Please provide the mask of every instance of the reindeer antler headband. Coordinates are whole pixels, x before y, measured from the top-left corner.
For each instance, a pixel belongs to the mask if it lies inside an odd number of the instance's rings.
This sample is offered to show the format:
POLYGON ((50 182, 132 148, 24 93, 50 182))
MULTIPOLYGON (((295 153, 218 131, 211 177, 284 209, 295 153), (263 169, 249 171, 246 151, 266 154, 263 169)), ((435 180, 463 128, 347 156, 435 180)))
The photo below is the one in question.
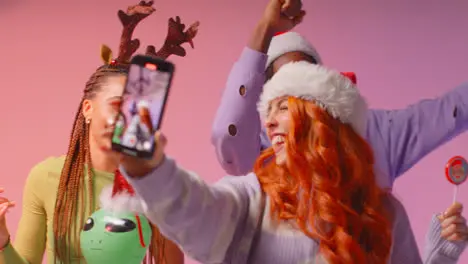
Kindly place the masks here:
MULTIPOLYGON (((112 51, 108 46, 104 45, 101 46, 101 57, 105 64, 109 65, 124 64, 128 64, 133 54, 137 51, 140 46, 140 42, 139 39, 132 39, 134 31, 139 22, 152 14, 155 10, 153 7, 153 1, 140 1, 139 4, 128 7, 126 12, 119 10, 118 12, 118 16, 123 26, 123 30, 121 35, 118 56, 114 59, 112 51)), ((185 26, 177 15, 176 19, 170 17, 168 25, 168 31, 166 39, 162 47, 156 52, 155 46, 149 45, 146 49, 146 55, 153 56, 165 59, 172 55, 184 57, 186 55, 186 51, 181 45, 188 42, 194 49, 193 40, 197 33, 200 24, 198 21, 192 24, 188 29, 184 31, 185 26)))

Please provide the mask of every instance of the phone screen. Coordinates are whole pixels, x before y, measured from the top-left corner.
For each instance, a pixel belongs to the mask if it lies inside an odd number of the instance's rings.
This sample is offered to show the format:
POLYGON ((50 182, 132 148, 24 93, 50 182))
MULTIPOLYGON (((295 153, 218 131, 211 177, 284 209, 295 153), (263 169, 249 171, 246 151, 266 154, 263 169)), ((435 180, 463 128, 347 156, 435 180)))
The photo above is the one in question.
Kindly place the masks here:
POLYGON ((153 63, 146 62, 141 65, 135 64, 131 64, 126 85, 124 92, 120 111, 116 117, 114 132, 112 138, 112 144, 113 148, 121 152, 134 156, 150 158, 154 151, 154 134, 160 127, 164 111, 165 103, 167 99, 168 91, 170 85, 172 72, 158 70, 158 65, 153 63))

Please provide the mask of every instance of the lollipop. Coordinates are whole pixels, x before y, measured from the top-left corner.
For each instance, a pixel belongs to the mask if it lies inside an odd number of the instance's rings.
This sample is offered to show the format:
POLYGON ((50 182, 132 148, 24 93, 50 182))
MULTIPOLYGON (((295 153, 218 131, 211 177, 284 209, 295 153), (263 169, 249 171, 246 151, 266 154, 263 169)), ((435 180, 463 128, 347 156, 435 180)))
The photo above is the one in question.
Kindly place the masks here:
POLYGON ((468 176, 468 163, 463 157, 459 156, 454 156, 456 157, 453 157, 447 162, 445 170, 447 180, 454 185, 455 188, 454 193, 454 197, 453 199, 455 203, 458 191, 458 186, 465 182, 468 176))

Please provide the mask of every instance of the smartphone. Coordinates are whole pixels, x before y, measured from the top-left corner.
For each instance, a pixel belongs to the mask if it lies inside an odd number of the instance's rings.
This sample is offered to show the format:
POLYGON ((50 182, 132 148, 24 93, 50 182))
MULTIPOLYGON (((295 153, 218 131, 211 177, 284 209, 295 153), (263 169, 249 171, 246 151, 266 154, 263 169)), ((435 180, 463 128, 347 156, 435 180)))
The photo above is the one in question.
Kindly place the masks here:
POLYGON ((124 89, 120 111, 116 116, 114 122, 115 126, 112 137, 112 149, 125 154, 140 158, 148 159, 152 157, 156 147, 154 138, 154 134, 161 126, 175 68, 174 64, 170 62, 148 56, 136 55, 131 61, 126 84, 124 89))

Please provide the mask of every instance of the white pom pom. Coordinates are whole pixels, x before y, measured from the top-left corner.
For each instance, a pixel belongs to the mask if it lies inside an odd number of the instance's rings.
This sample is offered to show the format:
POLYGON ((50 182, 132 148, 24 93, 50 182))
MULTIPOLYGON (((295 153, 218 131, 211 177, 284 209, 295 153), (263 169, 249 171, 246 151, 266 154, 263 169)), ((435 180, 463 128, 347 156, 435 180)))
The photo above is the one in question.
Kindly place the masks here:
POLYGON ((136 194, 132 195, 128 193, 121 193, 117 194, 112 198, 112 186, 106 186, 102 191, 100 196, 101 208, 110 212, 122 213, 129 212, 140 214, 144 213, 142 202, 136 194))
POLYGON ((145 100, 141 100, 137 103, 137 107, 138 109, 147 108, 149 107, 149 103, 145 100))

